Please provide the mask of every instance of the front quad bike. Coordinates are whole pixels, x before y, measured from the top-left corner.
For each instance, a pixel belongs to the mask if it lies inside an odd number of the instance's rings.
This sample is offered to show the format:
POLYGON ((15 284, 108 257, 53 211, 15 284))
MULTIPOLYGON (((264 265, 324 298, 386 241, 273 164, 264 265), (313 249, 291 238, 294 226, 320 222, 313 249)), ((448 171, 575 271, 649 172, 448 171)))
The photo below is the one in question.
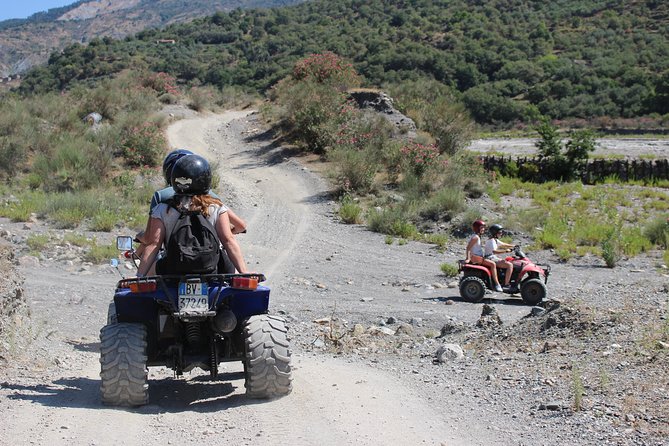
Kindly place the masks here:
MULTIPOLYGON (((550 270, 550 265, 539 265, 532 262, 517 245, 514 249, 514 255, 505 258, 514 265, 509 288, 505 288, 504 292, 508 294, 515 294, 519 291, 524 302, 530 305, 536 305, 546 297, 546 285, 550 270)), ((460 279, 459 289, 461 297, 471 302, 480 302, 484 297, 487 289, 493 290, 492 274, 486 266, 472 264, 460 259, 459 264, 459 271, 463 273, 460 279)), ((505 270, 498 268, 497 270, 500 283, 505 283, 505 270)))
POLYGON ((244 365, 246 394, 255 398, 269 398, 289 394, 292 389, 291 351, 284 319, 267 314, 270 289, 257 283, 266 280, 262 274, 206 274, 208 275, 162 276, 123 279, 118 283, 113 302, 109 307, 108 323, 100 331, 101 347, 101 391, 103 404, 123 406, 140 406, 148 403, 148 366, 164 366, 170 368, 179 376, 197 367, 209 372, 212 379, 217 377, 219 363, 241 360, 244 365))

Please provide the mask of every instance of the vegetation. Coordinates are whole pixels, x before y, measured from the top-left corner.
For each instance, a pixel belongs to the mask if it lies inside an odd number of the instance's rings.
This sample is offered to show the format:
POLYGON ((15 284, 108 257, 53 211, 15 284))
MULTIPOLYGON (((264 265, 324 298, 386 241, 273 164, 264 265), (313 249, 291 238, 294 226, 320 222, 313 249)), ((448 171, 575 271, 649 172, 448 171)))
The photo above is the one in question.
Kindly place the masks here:
POLYGON ((447 277, 454 277, 458 275, 459 273, 459 269, 457 265, 446 263, 441 263, 440 268, 441 272, 447 277))
MULTIPOLYGON (((285 140, 332 163, 332 179, 342 197, 339 214, 344 223, 366 223, 370 229, 389 235, 385 242, 419 240, 444 248, 448 236, 433 232, 434 222, 452 222, 467 229, 469 220, 480 217, 481 211, 467 208, 465 202, 488 192, 496 204, 507 194, 532 199, 533 207, 512 213, 509 224, 532 234, 538 248, 553 249, 563 259, 589 252, 601 256, 611 268, 623 256, 631 256, 668 243, 665 229, 653 222, 669 208, 666 193, 655 195, 630 185, 623 188, 608 184, 589 189, 572 181, 594 147, 592 134, 585 130, 573 131, 563 145, 554 119, 577 116, 557 113, 545 104, 572 100, 568 89, 554 90, 569 66, 576 74, 569 79, 580 101, 616 104, 637 81, 624 63, 617 72, 601 71, 597 53, 587 53, 589 64, 573 64, 573 57, 586 57, 582 39, 591 35, 607 13, 594 2, 563 15, 565 5, 534 5, 520 25, 505 25, 519 13, 495 1, 495 12, 488 5, 440 4, 444 12, 420 1, 400 11, 399 3, 374 1, 363 4, 314 2, 282 10, 222 13, 185 25, 147 31, 123 41, 103 39, 53 55, 49 66, 32 72, 22 85, 23 97, 11 93, 0 106, 0 175, 11 187, 22 186, 24 191, 0 209, 0 215, 26 222, 33 214, 50 219, 56 227, 107 231, 118 225, 140 225, 151 188, 149 183, 166 148, 161 119, 152 113, 163 103, 182 102, 199 111, 230 99, 239 101, 241 88, 265 88, 270 102, 262 111, 285 140), (473 132, 471 116, 483 123, 538 122, 538 154, 552 163, 552 178, 537 178, 537 171, 486 173, 475 156, 463 150, 473 132), (398 105, 418 126, 414 139, 379 116, 357 108, 349 96, 352 87, 386 85, 398 105), (587 78, 607 85, 606 95, 596 88, 574 87, 587 78), (103 115, 102 125, 89 126, 82 119, 93 110, 103 115), (542 31, 525 42, 518 33, 525 26, 542 31), (178 45, 155 46, 156 38, 177 37, 178 45), (384 40, 369 39, 369 26, 377 27, 384 40), (344 23, 347 33, 330 34, 332 26, 344 23), (485 29, 500 39, 494 43, 478 31, 485 29), (540 99, 534 89, 542 84, 548 89, 540 99), (337 51, 310 52, 323 46, 337 51), (312 13, 318 7, 334 15, 312 13), (522 180, 549 180, 542 185, 522 180), (446 25, 437 25, 434 17, 441 17, 446 25)), ((663 95, 664 62, 649 56, 644 62, 643 100, 628 114, 613 106, 581 116, 633 117, 657 112, 656 95, 663 95)), ((612 41, 619 51, 640 51, 625 33, 622 37, 600 39, 597 51, 608 53, 612 41)), ((655 19, 633 17, 621 11, 633 36, 655 19)), ((645 55, 658 55, 659 31, 646 39, 645 55)), ((630 11, 654 10, 662 7, 634 4, 630 11)))
MULTIPOLYGON (((21 88, 25 93, 64 90, 78 83, 107 77, 130 67, 168 73, 192 87, 204 84, 220 88, 235 85, 264 92, 291 73, 295 63, 313 53, 331 51, 352 62, 364 86, 381 86, 389 90, 415 81, 434 82, 465 106, 451 110, 447 96, 440 93, 430 106, 434 113, 423 113, 424 128, 436 138, 441 151, 452 152, 449 134, 430 131, 433 125, 448 129, 448 122, 440 122, 441 110, 448 110, 452 120, 465 110, 480 124, 533 123, 541 115, 560 120, 597 120, 602 127, 610 127, 619 119, 647 116, 652 125, 665 125, 669 92, 669 65, 667 4, 657 1, 616 3, 600 0, 558 2, 492 1, 487 2, 445 1, 428 2, 333 0, 319 0, 279 9, 243 11, 239 9, 159 30, 151 28, 125 40, 95 39, 85 46, 77 44, 51 56, 48 67, 35 69, 25 79, 21 88), (175 39, 175 45, 155 45, 158 39, 175 39)), ((403 102, 406 112, 410 111, 411 101, 403 102)), ((638 120, 634 125, 647 125, 638 120)))

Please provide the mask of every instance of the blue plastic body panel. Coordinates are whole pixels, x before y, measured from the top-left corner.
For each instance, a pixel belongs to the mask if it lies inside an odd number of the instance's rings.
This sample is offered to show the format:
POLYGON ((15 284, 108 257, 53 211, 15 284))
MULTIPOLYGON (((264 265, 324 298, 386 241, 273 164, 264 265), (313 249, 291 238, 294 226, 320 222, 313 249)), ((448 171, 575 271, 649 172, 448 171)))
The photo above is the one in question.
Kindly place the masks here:
MULTIPOLYGON (((150 323, 155 321, 159 307, 169 308, 174 312, 178 312, 177 301, 178 290, 176 285, 165 289, 159 286, 156 291, 148 293, 132 293, 126 288, 118 288, 115 293, 114 298, 118 320, 122 322, 135 322, 150 323)), ((209 307, 213 312, 221 305, 225 303, 230 310, 234 312, 237 318, 242 320, 253 315, 268 313, 270 288, 261 285, 255 290, 245 290, 216 285, 209 288, 209 307)))

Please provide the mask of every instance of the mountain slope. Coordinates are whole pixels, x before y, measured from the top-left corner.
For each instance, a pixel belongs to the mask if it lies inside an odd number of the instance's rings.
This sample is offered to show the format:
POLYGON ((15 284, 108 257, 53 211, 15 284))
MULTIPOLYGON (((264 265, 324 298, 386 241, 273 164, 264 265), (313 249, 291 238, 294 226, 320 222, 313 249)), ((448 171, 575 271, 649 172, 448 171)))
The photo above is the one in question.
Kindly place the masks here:
POLYGON ((558 119, 584 119, 605 118, 599 126, 609 126, 608 118, 628 119, 669 112, 669 3, 652 0, 625 2, 609 0, 562 0, 554 2, 531 0, 501 0, 479 1, 451 0, 314 0, 290 7, 220 13, 188 23, 143 31, 123 41, 97 40, 86 47, 79 45, 53 56, 48 66, 27 76, 21 87, 25 93, 67 88, 74 83, 108 76, 130 67, 171 73, 183 83, 205 83, 221 87, 236 85, 263 91, 288 74, 296 61, 313 53, 331 51, 350 60, 369 86, 391 86, 418 80, 437 81, 452 89, 479 123, 492 124, 536 121, 542 115, 558 119), (162 40, 175 41, 174 45, 156 44, 162 40))
POLYGON ((25 20, 9 20, 0 22, 0 76, 5 76, 26 71, 33 66, 46 62, 50 53, 75 43, 85 43, 97 37, 122 38, 148 28, 160 27, 174 23, 186 22, 195 18, 214 14, 218 11, 228 11, 238 8, 258 8, 284 6, 296 3, 304 0, 88 0, 84 0, 65 7, 52 9, 46 12, 36 14, 25 20))

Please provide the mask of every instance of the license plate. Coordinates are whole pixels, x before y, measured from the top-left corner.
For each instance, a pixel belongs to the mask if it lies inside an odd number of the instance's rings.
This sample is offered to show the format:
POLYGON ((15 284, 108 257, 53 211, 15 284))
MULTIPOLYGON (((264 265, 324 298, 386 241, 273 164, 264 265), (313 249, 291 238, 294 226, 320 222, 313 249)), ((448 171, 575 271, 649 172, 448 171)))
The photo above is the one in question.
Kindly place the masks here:
POLYGON ((209 310, 208 294, 208 288, 207 283, 193 282, 189 282, 185 283, 179 283, 178 304, 179 302, 179 312, 195 313, 206 312, 209 310))

